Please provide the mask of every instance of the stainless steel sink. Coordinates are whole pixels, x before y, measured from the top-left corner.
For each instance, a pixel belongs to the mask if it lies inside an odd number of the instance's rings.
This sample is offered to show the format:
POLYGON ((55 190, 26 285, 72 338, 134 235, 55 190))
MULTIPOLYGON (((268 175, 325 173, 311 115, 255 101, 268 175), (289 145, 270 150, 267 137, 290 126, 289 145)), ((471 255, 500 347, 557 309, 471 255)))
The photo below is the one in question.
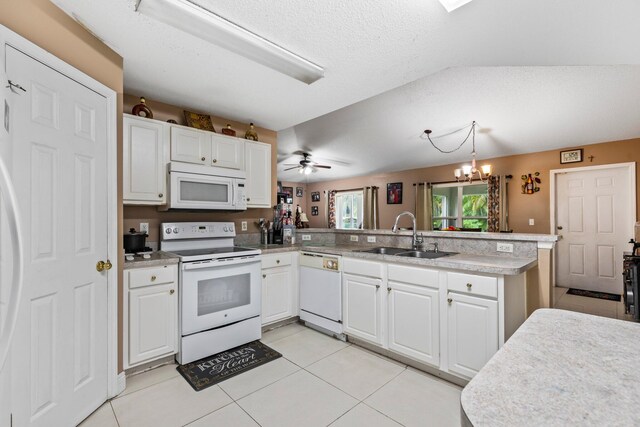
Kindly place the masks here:
POLYGON ((397 253, 394 255, 405 257, 419 258, 428 259, 434 259, 448 256, 458 254, 453 252, 447 252, 439 251, 441 252, 425 251, 404 251, 406 252, 397 253))
POLYGON ((360 250, 359 252, 371 253, 376 254, 395 255, 399 253, 406 252, 407 250, 406 248, 384 247, 377 247, 372 249, 360 250))

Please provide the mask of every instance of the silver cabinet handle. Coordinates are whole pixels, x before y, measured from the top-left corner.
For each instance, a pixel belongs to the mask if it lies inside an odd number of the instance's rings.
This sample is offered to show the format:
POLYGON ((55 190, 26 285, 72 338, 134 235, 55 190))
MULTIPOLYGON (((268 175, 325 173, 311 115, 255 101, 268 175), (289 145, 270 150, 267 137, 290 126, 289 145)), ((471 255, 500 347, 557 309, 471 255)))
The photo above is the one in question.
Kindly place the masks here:
POLYGON ((451 305, 453 300, 451 299, 453 298, 448 298, 447 301, 449 305, 451 305))
POLYGON ((158 196, 160 198, 164 197, 163 196, 163 193, 159 193, 158 196))
POLYGON ((472 283, 467 283, 466 286, 468 290, 471 290, 472 288, 472 283))
POLYGON ((380 285, 375 285, 377 290, 380 288, 380 285))

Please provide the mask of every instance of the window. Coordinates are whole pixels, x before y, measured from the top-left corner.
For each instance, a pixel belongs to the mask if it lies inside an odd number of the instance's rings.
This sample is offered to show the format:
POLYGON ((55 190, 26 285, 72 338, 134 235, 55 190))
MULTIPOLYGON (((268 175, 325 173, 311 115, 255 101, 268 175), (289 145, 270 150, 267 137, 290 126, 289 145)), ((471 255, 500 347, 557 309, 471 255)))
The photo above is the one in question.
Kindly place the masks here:
POLYGON ((474 229, 480 231, 486 231, 488 227, 487 215, 488 211, 488 200, 487 187, 486 183, 475 184, 463 183, 435 185, 432 190, 432 201, 433 207, 432 216, 434 229, 445 229, 451 226, 468 229, 474 229))
POLYGON ((336 205, 336 229, 361 229, 363 224, 363 191, 353 191, 349 192, 338 192, 335 197, 336 205))

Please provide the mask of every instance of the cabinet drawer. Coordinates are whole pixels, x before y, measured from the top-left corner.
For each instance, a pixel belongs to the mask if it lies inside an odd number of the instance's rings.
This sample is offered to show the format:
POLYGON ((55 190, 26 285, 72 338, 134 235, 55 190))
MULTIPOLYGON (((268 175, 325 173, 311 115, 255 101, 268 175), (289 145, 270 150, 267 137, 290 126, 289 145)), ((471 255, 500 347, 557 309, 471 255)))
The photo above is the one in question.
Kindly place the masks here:
POLYGON ((498 294, 497 287, 497 277, 492 277, 450 272, 448 275, 448 289, 452 291, 468 294, 482 295, 494 298, 497 298, 498 294))
POLYGON ((423 268, 410 267, 390 264, 388 267, 388 280, 393 281, 430 287, 439 288, 439 271, 423 268))
POLYGON ((279 253, 281 254, 265 255, 262 258, 262 269, 264 269, 282 266, 291 265, 292 263, 292 253, 279 253))
POLYGON ((345 273, 349 273, 361 276, 365 276, 379 278, 383 278, 383 263, 362 260, 349 258, 343 258, 343 270, 345 273))
POLYGON ((170 283, 176 281, 176 276, 177 270, 175 265, 169 265, 165 266, 148 268, 133 269, 128 272, 129 276, 129 289, 139 288, 138 287, 162 284, 170 283))

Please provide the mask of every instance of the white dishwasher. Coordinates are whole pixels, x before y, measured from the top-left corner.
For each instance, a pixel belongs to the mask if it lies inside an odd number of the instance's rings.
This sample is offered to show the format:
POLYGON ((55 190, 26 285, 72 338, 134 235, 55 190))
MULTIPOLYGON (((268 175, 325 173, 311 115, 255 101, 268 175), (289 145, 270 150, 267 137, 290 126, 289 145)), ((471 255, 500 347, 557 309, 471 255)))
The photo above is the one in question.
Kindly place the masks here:
POLYGON ((341 261, 340 256, 309 252, 302 252, 300 256, 300 275, 299 279, 300 287, 300 317, 307 325, 319 328, 322 332, 334 334, 340 339, 344 339, 342 321, 342 284, 341 261))

